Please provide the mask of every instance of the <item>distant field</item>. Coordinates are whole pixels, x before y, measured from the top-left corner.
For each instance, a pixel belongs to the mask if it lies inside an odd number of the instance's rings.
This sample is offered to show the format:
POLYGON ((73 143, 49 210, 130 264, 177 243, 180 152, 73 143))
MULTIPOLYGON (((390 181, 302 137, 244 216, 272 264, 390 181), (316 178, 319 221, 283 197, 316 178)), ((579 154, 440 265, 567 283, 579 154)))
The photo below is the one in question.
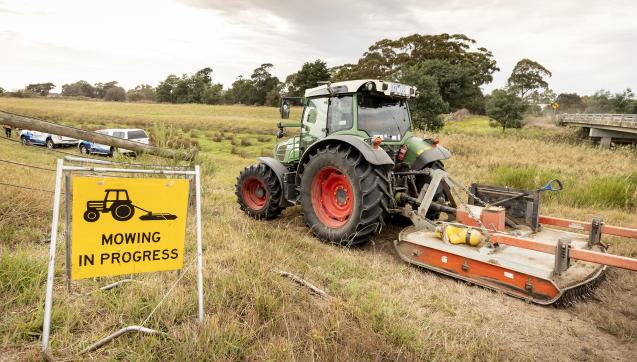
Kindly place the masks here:
MULTIPOLYGON (((400 228, 390 226, 370 244, 358 249, 346 249, 320 243, 308 232, 298 207, 288 208, 278 220, 260 223, 244 216, 235 204, 234 181, 242 168, 254 162, 254 157, 270 152, 276 141, 275 124, 279 121, 277 109, 265 107, 140 104, 34 99, 0 98, 0 109, 86 127, 139 126, 152 131, 159 139, 174 138, 198 144, 202 150, 199 161, 204 170, 204 252, 206 321, 203 327, 196 326, 195 279, 192 269, 147 325, 167 332, 167 337, 128 335, 89 355, 78 355, 80 349, 124 325, 141 323, 175 279, 174 272, 135 276, 140 282, 107 293, 94 291, 117 278, 102 278, 75 283, 71 295, 64 288, 63 247, 59 247, 52 346, 57 359, 191 360, 208 359, 239 360, 348 360, 637 360, 637 284, 633 273, 612 268, 592 299, 566 309, 541 307, 408 266, 396 257, 392 244, 400 228), (278 269, 294 272, 327 291, 329 300, 315 298, 277 274, 278 269), (80 293, 92 293, 79 299, 80 293)), ((601 214, 609 223, 637 227, 637 154, 629 148, 605 152, 578 138, 574 129, 532 127, 504 132, 490 126, 483 116, 449 124, 439 135, 442 142, 455 156, 445 164, 449 172, 465 183, 476 182, 533 188, 557 176, 565 181, 565 192, 546 197, 542 213, 584 219, 601 214)), ((41 327, 52 194, 0 186, 0 337, 0 355, 7 359, 37 359, 41 327)), ((52 190, 53 172, 0 164, 0 182, 52 190)), ((0 140, 0 158, 52 168, 59 154, 0 140)), ((611 238, 611 252, 637 257, 637 242, 611 238)), ((138 162, 163 162, 145 155, 138 162)), ((291 119, 299 118, 297 108, 291 119)))

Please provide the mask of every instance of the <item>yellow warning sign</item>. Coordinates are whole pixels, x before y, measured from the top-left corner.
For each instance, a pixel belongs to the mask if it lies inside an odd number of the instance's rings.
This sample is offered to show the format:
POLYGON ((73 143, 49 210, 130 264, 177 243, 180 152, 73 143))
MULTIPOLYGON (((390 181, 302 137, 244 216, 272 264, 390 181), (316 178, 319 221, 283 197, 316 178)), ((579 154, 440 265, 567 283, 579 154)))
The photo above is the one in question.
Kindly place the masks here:
POLYGON ((188 202, 189 180, 183 179, 129 178, 87 177, 72 177, 72 226, 71 251, 72 279, 181 269, 183 265, 183 258, 188 202))

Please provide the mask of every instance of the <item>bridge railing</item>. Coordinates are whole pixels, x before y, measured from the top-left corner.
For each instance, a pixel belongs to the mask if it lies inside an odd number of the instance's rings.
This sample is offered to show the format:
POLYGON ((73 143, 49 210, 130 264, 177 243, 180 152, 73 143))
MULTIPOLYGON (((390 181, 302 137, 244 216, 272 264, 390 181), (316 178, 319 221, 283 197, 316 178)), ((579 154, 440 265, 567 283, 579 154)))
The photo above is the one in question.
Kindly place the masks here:
POLYGON ((577 113, 575 114, 562 114, 560 117, 560 123, 564 125, 580 125, 584 126, 588 125, 595 126, 593 125, 608 126, 626 128, 633 128, 637 129, 637 114, 591 114, 577 113))

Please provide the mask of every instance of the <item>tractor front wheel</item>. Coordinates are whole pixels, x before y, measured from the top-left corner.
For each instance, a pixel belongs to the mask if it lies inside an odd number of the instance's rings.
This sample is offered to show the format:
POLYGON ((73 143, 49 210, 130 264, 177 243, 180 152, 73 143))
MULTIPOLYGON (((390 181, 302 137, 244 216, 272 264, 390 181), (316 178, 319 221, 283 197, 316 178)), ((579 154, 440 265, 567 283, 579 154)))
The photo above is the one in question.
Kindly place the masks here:
POLYGON ((307 225, 317 237, 323 241, 345 245, 355 245, 365 242, 384 225, 389 203, 389 181, 386 172, 380 167, 369 164, 358 151, 348 145, 327 146, 317 151, 310 159, 303 171, 301 182, 303 214, 307 225))
POLYGON ((238 177, 235 192, 240 208, 248 215, 259 220, 263 219, 268 220, 278 217, 284 208, 280 204, 282 196, 282 189, 279 180, 273 170, 265 164, 260 164, 247 167, 238 177))
POLYGON ((88 222, 94 222, 98 220, 100 215, 99 216, 99 211, 98 211, 94 209, 87 209, 83 215, 84 220, 88 222))

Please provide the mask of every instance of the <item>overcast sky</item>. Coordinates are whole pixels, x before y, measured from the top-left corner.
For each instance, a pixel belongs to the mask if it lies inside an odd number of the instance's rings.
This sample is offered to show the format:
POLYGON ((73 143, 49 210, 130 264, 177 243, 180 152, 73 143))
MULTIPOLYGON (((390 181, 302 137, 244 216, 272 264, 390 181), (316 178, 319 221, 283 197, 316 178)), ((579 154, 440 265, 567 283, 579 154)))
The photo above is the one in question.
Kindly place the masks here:
POLYGON ((70 0, 0 0, 0 85, 8 90, 22 88, 30 83, 50 81, 58 85, 83 79, 91 83, 118 80, 126 89, 142 83, 155 85, 169 74, 191 73, 206 66, 213 67, 213 81, 223 83, 225 89, 240 75, 249 76, 254 68, 266 61, 275 65, 274 73, 282 80, 305 62, 320 58, 332 66, 356 61, 369 46, 377 40, 413 34, 464 33, 493 52, 501 71, 495 74, 493 83, 485 87, 487 91, 503 86, 515 63, 524 57, 536 60, 554 72, 549 85, 557 92, 574 91, 586 95, 602 88, 618 91, 628 87, 637 88, 637 2, 614 0, 531 1, 475 0, 456 1, 404 0, 393 2, 385 0, 329 0, 315 1, 293 0, 115 0, 104 1, 70 0))

